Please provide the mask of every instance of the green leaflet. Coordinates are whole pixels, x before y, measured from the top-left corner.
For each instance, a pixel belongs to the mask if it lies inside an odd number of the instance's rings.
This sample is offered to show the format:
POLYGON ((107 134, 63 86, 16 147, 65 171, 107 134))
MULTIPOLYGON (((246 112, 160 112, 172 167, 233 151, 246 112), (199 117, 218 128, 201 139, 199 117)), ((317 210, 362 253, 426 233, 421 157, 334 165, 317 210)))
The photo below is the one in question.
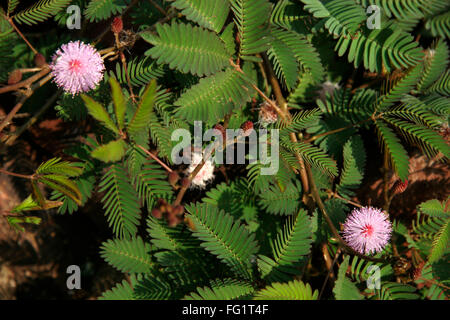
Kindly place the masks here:
POLYGON ((98 159, 104 162, 115 162, 119 160, 124 156, 126 147, 126 143, 121 139, 115 140, 108 143, 100 146, 93 150, 91 154, 94 158, 98 159))
POLYGON ((392 130, 386 124, 381 121, 376 121, 376 126, 379 138, 384 148, 385 152, 389 153, 391 161, 395 170, 399 177, 403 181, 408 179, 409 171, 409 158, 407 152, 400 142, 398 138, 392 130))
POLYGON ((168 64, 171 69, 176 69, 184 73, 189 72, 197 76, 210 75, 219 71, 229 64, 230 57, 223 43, 218 36, 214 33, 198 27, 194 27, 189 24, 173 23, 170 25, 166 24, 162 25, 158 24, 156 26, 158 37, 145 32, 140 34, 145 40, 154 46, 145 53, 155 59, 157 59, 158 63, 163 63, 168 64))
POLYGON ((268 0, 230 0, 232 10, 236 19, 234 20, 239 32, 240 41, 239 58, 255 60, 250 57, 250 55, 266 51, 269 47, 270 43, 269 24, 271 5, 268 0))
POLYGON ((125 118, 126 106, 126 101, 125 97, 122 92, 121 89, 120 85, 116 79, 112 77, 110 77, 109 81, 111 88, 112 93, 112 97, 114 104, 114 109, 119 129, 121 131, 124 127, 125 118))
POLYGON ((346 273, 349 263, 350 256, 347 255, 339 268, 337 279, 334 286, 333 290, 336 300, 362 300, 363 297, 357 288, 355 284, 346 277, 346 273))
POLYGON ((127 129, 131 137, 135 139, 142 131, 146 130, 149 124, 152 110, 155 102, 156 96, 156 81, 152 80, 148 85, 145 90, 142 96, 141 100, 133 117, 128 125, 127 129))
POLYGON ((101 122, 105 127, 109 129, 113 132, 118 135, 119 134, 119 130, 113 121, 108 113, 101 104, 97 102, 90 97, 84 94, 81 95, 81 96, 88 110, 89 114, 97 120, 101 122))
POLYGON ((221 31, 229 12, 229 2, 221 0, 169 0, 175 8, 176 7, 188 19, 199 24, 201 26, 216 32, 217 34, 221 31))
POLYGON ((198 120, 202 120, 212 124, 225 116, 230 111, 241 106, 245 103, 250 100, 250 93, 252 90, 249 84, 241 76, 239 72, 231 68, 227 68, 225 71, 219 72, 211 76, 201 79, 198 84, 194 85, 182 94, 177 101, 174 102, 174 105, 179 107, 176 111, 176 115, 191 122, 198 120), (210 107, 213 103, 214 107, 210 107))
POLYGON ((184 297, 184 300, 235 300, 240 298, 244 298, 250 295, 254 290, 251 284, 243 281, 239 281, 231 279, 218 279, 212 282, 211 287, 198 287, 197 292, 193 292, 188 295, 184 297))
POLYGON ((305 284, 301 281, 297 280, 294 280, 287 283, 273 283, 265 288, 261 290, 256 293, 254 299, 257 300, 317 300, 319 293, 316 289, 314 292, 309 284, 305 284))
POLYGON ((140 236, 129 240, 125 239, 119 239, 109 240, 103 243, 101 249, 101 256, 111 265, 122 272, 135 273, 150 273, 154 267, 154 263, 151 261, 151 257, 149 253, 150 249, 149 244, 145 243, 140 236))
POLYGON ((299 275, 298 269, 301 263, 302 258, 310 253, 312 238, 311 224, 306 211, 301 209, 295 218, 291 217, 287 220, 285 226, 277 235, 276 240, 271 243, 273 254, 273 259, 260 255, 258 259, 258 266, 261 271, 263 277, 270 281, 286 281, 290 279, 292 275, 299 275))
POLYGON ((344 146, 343 156, 344 160, 343 168, 340 177, 340 181, 337 187, 337 191, 343 195, 350 196, 354 195, 354 189, 357 189, 360 185, 363 179, 366 160, 366 155, 364 147, 363 142, 360 136, 352 136, 344 146))
POLYGON ((215 207, 206 204, 186 206, 187 211, 189 212, 188 216, 192 221, 195 227, 193 235, 203 242, 201 246, 215 255, 226 264, 235 272, 245 279, 251 279, 250 268, 250 258, 258 251, 258 245, 254 237, 255 235, 250 233, 241 225, 237 222, 228 214, 215 207))
MULTIPOLYGON (((32 25, 44 21, 58 12, 68 6, 71 0, 40 0, 32 6, 24 10, 17 13, 13 16, 14 20, 20 24, 25 23, 23 24, 32 25)), ((9 3, 12 5, 8 7, 8 11, 11 10, 11 12, 18 3, 9 3)))
POLYGON ((91 0, 87 6, 84 13, 86 17, 90 22, 99 21, 107 19, 113 15, 117 15, 121 13, 126 7, 129 0, 91 0))
POLYGON ((101 200, 109 226, 111 227, 115 235, 120 238, 124 238, 128 239, 132 237, 136 234, 140 216, 140 205, 138 196, 130 182, 126 174, 126 170, 120 165, 116 164, 117 165, 112 165, 104 175, 99 185, 99 192, 104 192, 104 196, 101 200))

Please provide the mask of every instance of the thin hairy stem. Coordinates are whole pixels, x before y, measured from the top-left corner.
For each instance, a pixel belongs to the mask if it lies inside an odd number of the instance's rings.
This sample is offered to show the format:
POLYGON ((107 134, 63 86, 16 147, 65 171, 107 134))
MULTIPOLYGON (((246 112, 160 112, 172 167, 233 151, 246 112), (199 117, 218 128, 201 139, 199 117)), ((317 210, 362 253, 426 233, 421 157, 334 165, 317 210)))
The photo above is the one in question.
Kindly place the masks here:
POLYGON ((169 167, 161 160, 155 155, 149 151, 147 150, 142 146, 138 144, 136 146, 143 151, 148 155, 154 160, 160 164, 166 171, 170 173, 174 171, 169 167))

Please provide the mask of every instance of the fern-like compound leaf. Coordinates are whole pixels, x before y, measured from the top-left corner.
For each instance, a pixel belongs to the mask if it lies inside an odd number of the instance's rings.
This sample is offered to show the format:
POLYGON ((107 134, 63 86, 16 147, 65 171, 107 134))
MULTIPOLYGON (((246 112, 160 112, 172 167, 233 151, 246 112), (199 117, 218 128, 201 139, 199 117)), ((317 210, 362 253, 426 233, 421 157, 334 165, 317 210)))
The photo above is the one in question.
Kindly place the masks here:
POLYGON ((193 235, 202 241, 201 246, 216 256, 230 267, 235 272, 245 279, 251 279, 251 274, 249 270, 252 258, 258 250, 259 246, 255 239, 255 235, 248 232, 244 226, 233 220, 232 216, 208 204, 194 204, 186 207, 189 214, 187 215, 192 221, 194 226, 193 235))
POLYGON ((199 24, 201 26, 216 32, 219 33, 223 26, 228 15, 230 6, 228 1, 218 0, 169 0, 175 8, 177 8, 188 19, 199 24))
POLYGON ((91 0, 87 6, 84 14, 90 22, 105 20, 114 15, 120 14, 126 7, 129 0, 91 0))
POLYGON ((273 255, 273 259, 261 255, 258 260, 258 267, 260 268, 263 277, 271 281, 287 281, 293 275, 298 275, 302 257, 308 255, 311 249, 312 235, 311 224, 306 211, 301 209, 296 217, 290 217, 283 228, 277 235, 276 240, 272 243, 273 255))
POLYGON ((278 283, 280 282, 273 283, 265 288, 255 293, 254 299, 257 300, 317 300, 319 294, 318 290, 312 290, 311 286, 307 282, 306 284, 298 280, 294 280, 286 283, 278 283))
POLYGON ((405 180, 408 179, 409 171, 409 158, 407 152, 400 142, 398 138, 392 130, 382 121, 376 121, 376 126, 378 135, 384 149, 389 154, 393 167, 401 180, 405 180))
POLYGON ((231 68, 227 68, 225 71, 219 72, 212 76, 201 79, 199 83, 191 87, 180 96, 178 100, 174 102, 174 105, 179 107, 176 111, 176 115, 191 122, 195 120, 201 120, 206 121, 211 124, 217 123, 219 119, 223 118, 230 111, 241 106, 249 100, 253 91, 247 81, 242 78, 239 72, 231 68))
POLYGON ((14 20, 20 24, 25 23, 23 24, 32 25, 44 21, 49 18, 53 16, 60 11, 66 7, 72 0, 40 0, 32 6, 24 10, 17 13, 13 16, 14 20))
POLYGON ((348 268, 350 256, 346 256, 344 260, 339 268, 338 276, 334 286, 333 290, 336 300, 362 300, 363 297, 354 283, 346 276, 346 272, 348 268))
POLYGON ((366 160, 366 155, 362 139, 359 135, 350 138, 344 146, 343 155, 344 160, 342 172, 340 176, 340 181, 337 187, 337 191, 343 195, 348 196, 354 196, 354 190, 359 187, 364 177, 364 172, 366 160))
POLYGON ((147 33, 141 33, 142 37, 154 46, 145 53, 160 63, 168 64, 171 69, 176 69, 184 73, 191 73, 199 76, 210 75, 219 71, 229 64, 230 57, 221 39, 214 33, 205 29, 191 26, 190 24, 172 23, 171 25, 165 24, 163 25, 157 24, 156 28, 158 36, 147 33))
POLYGON ((142 238, 137 237, 130 239, 119 239, 109 240, 103 243, 101 247, 101 256, 111 265, 120 271, 130 273, 148 273, 152 271, 155 266, 151 259, 150 250, 150 245, 144 242, 142 238))
POLYGON ((239 57, 245 59, 252 55, 268 50, 270 43, 269 23, 271 8, 271 4, 266 0, 230 0, 232 10, 234 14, 235 18, 234 20, 239 32, 240 49, 239 50, 239 57))
POLYGON ((101 199, 107 220, 115 235, 121 238, 128 238, 132 237, 136 234, 140 216, 140 206, 139 199, 135 190, 131 184, 124 168, 120 165, 112 165, 103 177, 99 185, 99 192, 104 192, 103 198, 101 199))
POLYGON ((243 299, 249 296, 255 290, 250 283, 243 281, 239 281, 232 279, 218 279, 212 282, 210 287, 198 287, 196 292, 193 292, 188 295, 184 297, 184 300, 232 300, 243 299))

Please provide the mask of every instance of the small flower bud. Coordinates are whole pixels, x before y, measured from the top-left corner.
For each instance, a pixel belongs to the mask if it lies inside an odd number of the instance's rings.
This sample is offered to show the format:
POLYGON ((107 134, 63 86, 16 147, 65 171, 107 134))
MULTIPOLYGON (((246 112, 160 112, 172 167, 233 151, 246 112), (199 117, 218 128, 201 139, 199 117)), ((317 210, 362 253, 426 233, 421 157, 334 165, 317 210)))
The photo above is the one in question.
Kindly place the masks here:
POLYGON ((253 129, 253 122, 251 121, 245 121, 241 126, 242 134, 243 136, 247 136, 250 135, 250 134, 253 129))
POLYGON ((161 219, 162 218, 162 214, 161 210, 160 210, 156 208, 151 211, 152 216, 158 219, 161 219))
POLYGON ((40 68, 41 67, 42 67, 46 64, 46 60, 44 56, 41 54, 39 53, 35 55, 34 60, 35 65, 40 68))
POLYGON ((403 182, 400 180, 394 184, 394 191, 398 194, 403 193, 406 189, 408 185, 408 180, 403 181, 403 182))
POLYGON ((111 29, 113 33, 119 33, 123 28, 123 22, 121 18, 122 17, 115 17, 111 25, 111 29))
POLYGON ((180 178, 180 177, 177 172, 173 171, 169 173, 168 179, 169 183, 173 186, 175 186, 178 181, 180 178))
POLYGON ((182 220, 178 217, 174 215, 171 215, 167 217, 167 222, 169 227, 176 227, 181 221, 182 220))
POLYGON ((22 77, 22 72, 18 69, 17 69, 13 71, 9 74, 8 81, 8 85, 12 85, 17 83, 21 81, 22 77))
POLYGON ((165 206, 168 217, 169 216, 173 215, 173 211, 174 209, 172 205, 170 204, 168 204, 165 206))
POLYGON ((214 129, 215 129, 221 132, 223 139, 224 143, 226 140, 226 131, 224 127, 220 124, 216 124, 214 127, 214 129))
POLYGON ((184 206, 180 205, 176 205, 178 206, 175 206, 173 210, 173 214, 176 216, 181 216, 183 214, 184 210, 184 206))
POLYGON ((168 205, 166 200, 161 198, 162 199, 158 199, 157 203, 157 207, 159 207, 159 210, 164 213, 165 212, 167 212, 167 205, 168 205))

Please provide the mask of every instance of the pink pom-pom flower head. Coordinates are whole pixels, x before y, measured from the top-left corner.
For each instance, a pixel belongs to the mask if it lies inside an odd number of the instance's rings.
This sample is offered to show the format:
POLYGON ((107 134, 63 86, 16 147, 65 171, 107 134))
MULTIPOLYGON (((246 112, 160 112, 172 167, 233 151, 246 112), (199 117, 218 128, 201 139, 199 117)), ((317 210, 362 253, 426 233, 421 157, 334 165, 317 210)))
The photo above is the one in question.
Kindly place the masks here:
MULTIPOLYGON (((206 184, 214 179, 214 168, 215 168, 214 164, 210 158, 205 160, 205 161, 201 169, 193 179, 191 183, 191 187, 193 188, 197 187, 201 189, 205 188, 206 184)), ((197 152, 192 153, 191 163, 187 170, 186 174, 191 174, 201 162, 203 158, 203 153, 197 152)))
POLYGON ((392 227, 391 223, 386 215, 379 209, 371 207, 365 207, 358 209, 354 209, 350 215, 347 218, 344 224, 343 237, 349 246, 359 253, 364 254, 376 253, 382 251, 388 243, 391 237, 392 227))
POLYGON ((86 92, 96 87, 103 78, 103 73, 105 69, 104 63, 102 58, 95 48, 80 41, 77 41, 62 45, 60 49, 58 49, 52 58, 50 66, 55 83, 65 91, 74 95, 82 92, 86 92))

